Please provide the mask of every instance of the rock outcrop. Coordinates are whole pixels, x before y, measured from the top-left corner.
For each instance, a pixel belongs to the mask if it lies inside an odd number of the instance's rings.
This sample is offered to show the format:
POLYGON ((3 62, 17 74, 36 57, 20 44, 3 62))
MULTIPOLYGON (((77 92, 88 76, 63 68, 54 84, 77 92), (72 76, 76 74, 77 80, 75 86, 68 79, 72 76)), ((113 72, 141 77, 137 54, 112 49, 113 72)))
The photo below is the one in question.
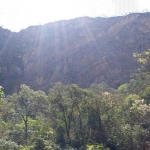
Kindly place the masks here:
POLYGON ((75 83, 81 87, 87 87, 91 84, 105 82, 110 86, 116 88, 121 84, 129 81, 131 74, 136 71, 137 65, 133 57, 133 52, 141 52, 150 48, 150 13, 135 13, 125 16, 106 18, 95 18, 83 17, 65 21, 60 21, 43 25, 29 27, 17 33, 11 32, 8 30, 0 28, 0 83, 6 90, 9 93, 16 91, 20 84, 24 83, 37 90, 39 89, 47 91, 52 83, 60 81, 66 84, 75 83))

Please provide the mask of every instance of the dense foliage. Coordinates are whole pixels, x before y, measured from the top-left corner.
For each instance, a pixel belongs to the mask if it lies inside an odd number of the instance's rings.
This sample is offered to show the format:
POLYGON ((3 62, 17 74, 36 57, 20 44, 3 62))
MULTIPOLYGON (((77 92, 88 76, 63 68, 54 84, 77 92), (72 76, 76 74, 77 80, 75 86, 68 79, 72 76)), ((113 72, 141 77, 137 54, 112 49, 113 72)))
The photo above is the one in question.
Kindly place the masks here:
POLYGON ((149 70, 150 52, 148 51, 141 54, 135 54, 136 58, 142 65, 141 69, 133 76, 130 83, 121 85, 117 90, 109 87, 103 83, 104 84, 93 84, 87 89, 83 89, 74 84, 70 85, 65 85, 59 82, 54 84, 48 93, 41 91, 35 91, 26 85, 21 85, 19 92, 12 95, 4 96, 3 89, 0 89, 0 150, 57 150, 64 149, 97 150, 95 149, 104 150, 144 150, 149 148, 150 144, 150 107, 149 103, 150 97, 150 84, 145 80, 150 77, 149 70))

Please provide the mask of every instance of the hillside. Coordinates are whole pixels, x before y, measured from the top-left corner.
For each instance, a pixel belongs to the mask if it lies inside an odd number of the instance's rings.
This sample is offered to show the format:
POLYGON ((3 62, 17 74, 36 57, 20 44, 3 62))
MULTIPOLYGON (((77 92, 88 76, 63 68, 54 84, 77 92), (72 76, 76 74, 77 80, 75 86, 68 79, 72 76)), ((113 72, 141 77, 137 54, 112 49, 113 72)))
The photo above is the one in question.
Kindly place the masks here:
POLYGON ((5 89, 7 94, 16 91, 20 84, 24 83, 36 90, 40 89, 46 91, 48 90, 51 84, 60 81, 66 84, 70 84, 75 83, 81 87, 87 87, 92 83, 98 83, 105 82, 110 86, 116 88, 123 83, 128 82, 131 74, 137 70, 137 65, 132 56, 134 52, 141 52, 147 50, 150 46, 150 13, 137 13, 124 16, 108 18, 93 18, 85 17, 64 21, 60 21, 43 25, 29 27, 17 33, 1 28, 0 29, 0 83, 5 89))

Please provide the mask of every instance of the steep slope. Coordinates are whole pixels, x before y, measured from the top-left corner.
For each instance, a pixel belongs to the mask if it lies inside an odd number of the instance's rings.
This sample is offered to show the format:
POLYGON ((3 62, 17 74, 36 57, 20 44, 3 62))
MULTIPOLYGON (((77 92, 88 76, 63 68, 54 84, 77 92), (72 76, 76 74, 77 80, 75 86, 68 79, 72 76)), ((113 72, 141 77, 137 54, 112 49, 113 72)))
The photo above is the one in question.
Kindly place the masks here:
MULTIPOLYGON (((75 83, 82 87, 87 87, 92 83, 106 82, 109 86, 116 87, 125 82, 128 82, 132 73, 136 71, 137 65, 132 56, 133 52, 140 52, 150 48, 150 13, 143 14, 132 14, 120 17, 104 18, 92 18, 86 17, 74 19, 66 21, 60 21, 39 26, 33 26, 21 31, 18 33, 12 33, 7 31, 10 36, 6 37, 6 39, 2 40, 0 44, 0 52, 6 54, 7 58, 4 61, 11 63, 4 66, 11 66, 8 72, 4 73, 4 78, 0 79, 0 84, 8 90, 9 85, 7 81, 12 84, 17 88, 19 84, 24 83, 31 86, 32 88, 37 89, 48 90, 51 83, 60 81, 66 84, 75 83), (5 42, 9 39, 8 43, 5 42), (7 55, 7 50, 9 54, 7 55), (16 75, 14 79, 14 74, 16 75)), ((0 31, 1 35, 4 30, 0 31)), ((4 59, 0 56, 0 60, 4 59)))
POLYGON ((12 92, 17 90, 19 85, 21 84, 23 73, 23 62, 22 57, 23 57, 21 49, 18 43, 17 33, 13 33, 6 29, 0 28, 0 85, 2 85, 5 89, 6 93, 12 92))

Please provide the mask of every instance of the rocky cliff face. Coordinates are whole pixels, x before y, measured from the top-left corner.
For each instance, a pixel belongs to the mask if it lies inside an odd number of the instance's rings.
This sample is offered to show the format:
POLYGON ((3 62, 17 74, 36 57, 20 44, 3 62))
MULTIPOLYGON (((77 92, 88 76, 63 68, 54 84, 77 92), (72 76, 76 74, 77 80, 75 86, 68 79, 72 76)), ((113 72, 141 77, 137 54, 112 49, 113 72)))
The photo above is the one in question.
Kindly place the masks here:
POLYGON ((16 91, 18 87, 21 83, 25 83, 35 89, 48 90, 51 83, 60 81, 66 84, 75 83, 82 87, 87 87, 92 83, 97 83, 106 82, 109 86, 116 87, 123 83, 128 82, 132 73, 136 71, 137 65, 132 56, 134 52, 140 52, 146 50, 150 47, 150 13, 146 13, 144 14, 132 14, 120 17, 104 18, 93 18, 85 17, 64 21, 60 21, 39 26, 33 26, 21 31, 17 33, 13 33, 8 30, 0 28, 0 85, 5 87, 6 91, 11 92, 16 91))

